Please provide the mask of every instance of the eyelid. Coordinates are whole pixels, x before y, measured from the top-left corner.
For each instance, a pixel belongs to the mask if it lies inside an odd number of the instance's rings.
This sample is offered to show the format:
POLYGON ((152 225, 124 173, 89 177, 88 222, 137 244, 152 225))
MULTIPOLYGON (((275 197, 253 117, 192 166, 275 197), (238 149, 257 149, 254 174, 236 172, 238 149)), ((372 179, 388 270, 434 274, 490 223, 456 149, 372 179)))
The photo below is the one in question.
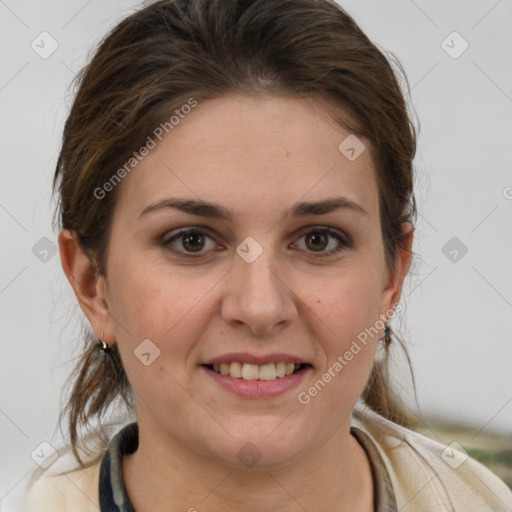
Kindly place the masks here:
POLYGON ((323 232, 330 234, 339 236, 346 244, 350 244, 350 239, 348 235, 344 232, 338 228, 337 228, 322 224, 311 225, 305 226, 299 229, 294 236, 298 235, 302 236, 307 233, 314 231, 323 232))
POLYGON ((181 235, 198 232, 204 234, 213 239, 213 230, 207 226, 199 225, 191 225, 178 228, 168 231, 164 234, 162 238, 164 243, 167 243, 172 240, 177 238, 181 235))

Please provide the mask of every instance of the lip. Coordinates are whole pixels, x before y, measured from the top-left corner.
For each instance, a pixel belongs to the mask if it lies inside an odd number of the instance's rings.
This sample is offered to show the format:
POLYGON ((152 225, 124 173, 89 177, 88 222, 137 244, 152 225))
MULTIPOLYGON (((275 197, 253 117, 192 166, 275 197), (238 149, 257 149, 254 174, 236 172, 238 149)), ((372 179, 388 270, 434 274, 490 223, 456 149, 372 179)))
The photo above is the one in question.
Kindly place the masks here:
POLYGON ((248 352, 238 352, 234 353, 230 353, 211 359, 201 364, 205 365, 209 365, 235 362, 253 364, 261 366, 266 364, 282 362, 286 363, 291 362, 298 364, 311 364, 307 360, 290 354, 282 353, 277 353, 262 355, 259 356, 248 352))
POLYGON ((306 366, 295 373, 288 376, 269 381, 251 380, 247 380, 240 378, 235 378, 217 373, 206 366, 202 365, 199 367, 204 372, 218 385, 224 389, 240 397, 256 399, 262 399, 276 397, 284 394, 298 387, 306 377, 313 369, 310 365, 306 366))

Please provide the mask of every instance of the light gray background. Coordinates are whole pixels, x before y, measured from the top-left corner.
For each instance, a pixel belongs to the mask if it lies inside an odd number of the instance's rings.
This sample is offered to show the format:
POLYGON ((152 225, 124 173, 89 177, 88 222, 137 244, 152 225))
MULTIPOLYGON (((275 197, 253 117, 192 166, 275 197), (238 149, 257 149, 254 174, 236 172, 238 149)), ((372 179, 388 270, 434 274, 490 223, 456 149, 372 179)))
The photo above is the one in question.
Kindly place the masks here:
MULTIPOLYGON (((422 413, 468 422, 477 433, 482 428, 512 433, 512 154, 511 145, 512 123, 512 0, 430 1, 422 0, 341 1, 374 42, 397 55, 405 69, 412 88, 412 101, 421 124, 416 169, 417 196, 419 209, 415 247, 418 257, 404 292, 406 307, 403 332, 412 357, 422 413), (453 262, 442 251, 453 236, 467 247, 467 253, 453 262), (441 45, 458 54, 464 42, 457 36, 448 36, 456 30, 470 46, 457 58, 450 57, 441 45)), ((0 437, 0 500, 23 481, 35 464, 29 455, 43 440, 59 446, 55 427, 60 405, 60 391, 78 345, 77 335, 80 315, 61 270, 58 253, 43 263, 31 250, 44 236, 56 244, 56 234, 52 231, 50 187, 65 117, 71 103, 69 83, 89 58, 95 44, 118 19, 132 12, 136 2, 115 0, 68 1, 0 0, 0 70, 1 152, 0 225, 3 233, 0 266, 1 356, 0 437), (59 43, 56 51, 44 60, 31 47, 32 40, 38 42, 45 30, 59 43)))

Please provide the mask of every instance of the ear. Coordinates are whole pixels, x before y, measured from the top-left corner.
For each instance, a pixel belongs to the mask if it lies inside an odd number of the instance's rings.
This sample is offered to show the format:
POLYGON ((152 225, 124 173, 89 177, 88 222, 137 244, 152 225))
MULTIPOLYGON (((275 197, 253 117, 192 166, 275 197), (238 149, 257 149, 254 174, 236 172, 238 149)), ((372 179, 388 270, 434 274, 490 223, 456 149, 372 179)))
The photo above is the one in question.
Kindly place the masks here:
POLYGON ((414 228, 410 222, 405 222, 403 225, 404 240, 396 255, 393 269, 388 272, 387 281, 384 289, 382 293, 381 304, 381 315, 384 315, 391 310, 395 310, 396 306, 399 302, 405 277, 407 274, 411 263, 411 259, 414 228))
POLYGON ((72 287, 79 304, 82 310, 89 321, 97 337, 101 338, 103 332, 103 340, 107 343, 116 342, 108 306, 108 297, 105 277, 99 275, 88 256, 84 253, 78 241, 76 233, 68 230, 62 230, 59 235, 58 240, 61 262, 64 271, 72 287))

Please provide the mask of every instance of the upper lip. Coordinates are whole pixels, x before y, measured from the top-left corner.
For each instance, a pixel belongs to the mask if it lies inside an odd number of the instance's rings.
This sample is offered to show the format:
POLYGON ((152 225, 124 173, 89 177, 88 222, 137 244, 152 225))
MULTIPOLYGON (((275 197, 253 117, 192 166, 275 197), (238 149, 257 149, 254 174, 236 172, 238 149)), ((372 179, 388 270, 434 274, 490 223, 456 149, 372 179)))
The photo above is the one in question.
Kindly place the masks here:
POLYGON ((298 364, 310 364, 306 359, 293 355, 285 353, 275 353, 263 355, 257 355, 246 352, 238 352, 234 353, 228 353, 211 359, 201 364, 208 365, 237 362, 242 363, 255 364, 260 366, 265 364, 282 362, 286 363, 291 362, 298 364))

